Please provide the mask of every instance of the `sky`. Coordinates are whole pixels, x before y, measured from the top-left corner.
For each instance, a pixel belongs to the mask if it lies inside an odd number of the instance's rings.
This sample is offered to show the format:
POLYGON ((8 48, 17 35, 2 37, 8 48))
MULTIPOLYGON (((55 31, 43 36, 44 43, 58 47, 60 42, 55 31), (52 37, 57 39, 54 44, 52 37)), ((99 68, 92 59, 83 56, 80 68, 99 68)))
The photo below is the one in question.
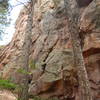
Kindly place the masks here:
POLYGON ((7 27, 5 31, 7 34, 4 34, 2 40, 0 40, 0 45, 4 45, 8 44, 11 40, 15 31, 15 22, 18 17, 19 14, 21 9, 22 9, 23 5, 19 5, 21 3, 20 2, 26 3, 25 2, 29 1, 27 0, 10 0, 9 3, 13 6, 15 6, 11 12, 10 13, 11 23, 9 27, 7 27), (19 3, 18 1, 19 1, 20 1, 19 3), (15 5, 17 5, 19 6, 17 6, 15 5))

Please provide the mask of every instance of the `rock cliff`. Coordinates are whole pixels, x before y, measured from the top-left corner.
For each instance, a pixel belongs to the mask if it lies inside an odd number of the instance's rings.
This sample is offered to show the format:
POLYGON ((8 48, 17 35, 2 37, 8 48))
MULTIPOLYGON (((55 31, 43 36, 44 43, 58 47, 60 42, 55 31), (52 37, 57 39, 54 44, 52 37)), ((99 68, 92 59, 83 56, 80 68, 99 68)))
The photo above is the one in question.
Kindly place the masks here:
MULTIPOLYGON (((80 91, 78 88, 77 71, 75 66, 73 66, 73 58, 71 41, 70 34, 68 31, 68 28, 67 19, 65 15, 66 14, 64 10, 64 4, 63 0, 61 0, 56 6, 53 0, 38 0, 36 4, 35 5, 33 21, 33 25, 32 40, 30 56, 30 66, 33 64, 35 67, 35 69, 31 68, 30 67, 31 77, 29 81, 30 85, 29 91, 30 95, 38 95, 45 98, 53 97, 57 97, 61 99, 68 98, 65 100, 80 100, 80 91), (46 67, 44 72, 43 69, 44 65, 46 67), (65 79, 67 80, 63 80, 63 76, 65 79), (63 73, 65 75, 62 75, 62 71, 63 73), (62 69, 63 66, 63 71, 62 69)), ((84 8, 80 9, 83 11, 79 14, 81 14, 80 33, 80 38, 82 39, 83 49, 83 54, 88 74, 94 100, 99 100, 100 98, 100 1, 96 0, 96 1, 91 2, 89 6, 83 9, 84 8)), ((25 30, 27 22, 27 18, 28 16, 26 10, 26 8, 23 8, 16 22, 16 31, 11 42, 0 51, 0 77, 2 77, 6 79, 10 79, 15 82, 19 82, 21 80, 18 76, 17 72, 20 67, 16 65, 21 62, 20 56, 21 52, 23 52, 22 49, 25 30)))

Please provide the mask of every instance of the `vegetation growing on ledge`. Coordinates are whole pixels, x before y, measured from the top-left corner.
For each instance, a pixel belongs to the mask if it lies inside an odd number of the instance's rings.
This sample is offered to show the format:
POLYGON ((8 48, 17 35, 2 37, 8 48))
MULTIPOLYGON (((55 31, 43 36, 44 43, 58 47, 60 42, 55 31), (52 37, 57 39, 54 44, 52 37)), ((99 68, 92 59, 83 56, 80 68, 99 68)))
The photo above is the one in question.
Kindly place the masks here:
POLYGON ((36 66, 35 62, 31 59, 29 62, 29 67, 33 69, 37 68, 36 67, 36 66))
POLYGON ((22 74, 27 74, 28 75, 32 73, 26 71, 22 68, 19 68, 17 71, 22 74))
POLYGON ((14 90, 17 88, 17 85, 13 83, 9 80, 0 79, 0 89, 3 89, 14 90))

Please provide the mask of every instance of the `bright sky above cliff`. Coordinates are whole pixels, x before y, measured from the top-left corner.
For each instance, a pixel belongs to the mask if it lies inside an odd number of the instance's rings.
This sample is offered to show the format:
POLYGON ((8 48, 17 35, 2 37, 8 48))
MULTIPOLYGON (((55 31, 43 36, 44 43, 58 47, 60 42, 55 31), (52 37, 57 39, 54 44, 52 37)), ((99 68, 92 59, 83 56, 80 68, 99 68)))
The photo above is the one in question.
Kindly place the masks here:
POLYGON ((19 14, 21 9, 22 9, 23 5, 19 3, 22 2, 25 3, 30 0, 10 0, 9 1, 9 3, 13 6, 15 6, 11 12, 10 16, 11 20, 12 18, 10 26, 6 28, 5 32, 8 34, 4 34, 2 38, 2 40, 0 40, 0 45, 4 45, 8 44, 11 40, 13 36, 14 31, 15 33, 15 27, 14 29, 15 25, 15 22, 19 14), (17 1, 21 1, 19 2, 17 1), (16 6, 17 5, 19 6, 16 6))

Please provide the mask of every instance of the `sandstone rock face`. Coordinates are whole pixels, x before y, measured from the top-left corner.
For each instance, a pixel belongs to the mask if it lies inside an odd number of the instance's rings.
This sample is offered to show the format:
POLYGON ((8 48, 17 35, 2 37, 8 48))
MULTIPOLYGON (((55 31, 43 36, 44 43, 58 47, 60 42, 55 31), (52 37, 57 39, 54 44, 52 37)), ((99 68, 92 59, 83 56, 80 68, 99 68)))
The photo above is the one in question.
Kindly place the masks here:
MULTIPOLYGON (((31 47, 30 60, 34 62, 36 66, 36 69, 34 70, 31 69, 32 75, 31 77, 32 81, 31 80, 29 91, 30 95, 38 95, 45 98, 57 96, 61 99, 66 96, 67 100, 80 100, 80 91, 78 88, 77 74, 77 70, 75 66, 73 66, 73 58, 71 41, 70 34, 68 31, 68 28, 67 19, 65 15, 64 8, 63 0, 57 4, 60 6, 55 7, 53 0, 38 0, 38 1, 35 5, 34 16, 33 20, 34 24, 33 25, 32 42, 31 47), (45 72, 43 69, 43 65, 45 65, 45 72), (65 81, 62 79, 65 78, 65 81)), ((80 36, 83 40, 83 54, 91 86, 93 96, 94 100, 99 100, 100 98, 100 45, 100 0, 97 0, 92 2, 89 6, 84 9, 82 9, 81 21, 80 26, 80 36)), ((27 22, 27 13, 25 9, 25 7, 21 12, 19 18, 17 19, 16 26, 16 31, 12 40, 7 46, 5 46, 1 52, 0 57, 0 76, 6 79, 10 78, 11 80, 15 82, 19 82, 20 80, 17 70, 21 67, 16 65, 18 64, 16 63, 20 63, 21 59, 20 60, 20 55, 22 51, 23 43, 24 35, 27 22)))
POLYGON ((15 95, 10 92, 5 90, 1 90, 3 91, 0 91, 0 100, 17 100, 15 96, 13 96, 15 95))

